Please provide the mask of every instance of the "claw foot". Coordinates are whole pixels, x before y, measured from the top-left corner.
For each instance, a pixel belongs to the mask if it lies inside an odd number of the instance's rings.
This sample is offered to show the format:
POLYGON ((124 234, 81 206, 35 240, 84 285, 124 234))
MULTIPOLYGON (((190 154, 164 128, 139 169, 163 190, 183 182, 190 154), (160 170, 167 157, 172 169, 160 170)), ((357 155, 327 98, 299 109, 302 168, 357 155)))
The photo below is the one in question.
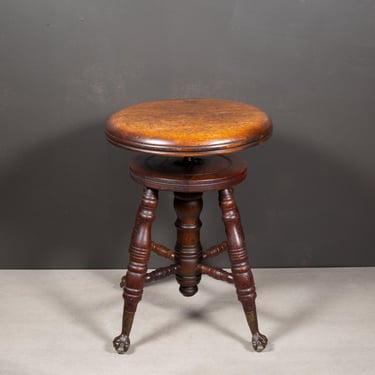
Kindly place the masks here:
POLYGON ((128 351, 130 345, 130 341, 128 336, 122 334, 114 338, 113 343, 114 348, 119 354, 123 354, 128 351))
POLYGON ((258 332, 252 336, 252 345, 255 351, 260 352, 264 350, 267 345, 268 341, 267 337, 266 336, 261 334, 258 332))
POLYGON ((124 288, 125 286, 125 277, 127 276, 123 276, 121 279, 120 284, 120 288, 124 288))

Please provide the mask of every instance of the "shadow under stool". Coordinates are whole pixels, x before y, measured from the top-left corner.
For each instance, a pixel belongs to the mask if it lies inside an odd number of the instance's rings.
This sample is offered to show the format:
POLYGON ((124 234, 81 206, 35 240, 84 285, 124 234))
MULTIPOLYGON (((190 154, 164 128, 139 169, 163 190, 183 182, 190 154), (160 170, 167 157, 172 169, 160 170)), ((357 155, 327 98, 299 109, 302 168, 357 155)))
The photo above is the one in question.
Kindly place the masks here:
POLYGON ((129 248, 130 258, 126 275, 122 278, 121 285, 123 289, 124 305, 121 334, 114 339, 113 344, 118 353, 125 353, 130 347, 129 337, 138 303, 141 299, 145 282, 152 282, 174 274, 184 297, 193 296, 197 291, 202 274, 234 284, 252 334, 252 346, 257 351, 262 351, 267 346, 267 338, 259 332, 255 302, 256 292, 238 209, 234 196, 233 187, 246 179, 246 161, 232 153, 263 143, 272 135, 272 123, 266 113, 251 105, 222 99, 173 99, 139 104, 124 109, 111 116, 106 125, 106 137, 112 144, 142 153, 130 162, 130 176, 145 188, 136 217, 129 248), (202 194, 217 190, 227 240, 204 251, 200 242, 200 215, 203 205, 202 194), (177 231, 177 239, 174 251, 152 241, 151 228, 158 203, 158 191, 170 191, 174 193, 174 206, 177 216, 175 224, 177 231), (151 251, 170 260, 172 264, 147 273, 148 262, 151 251), (231 272, 207 264, 207 260, 225 251, 229 254, 231 272))

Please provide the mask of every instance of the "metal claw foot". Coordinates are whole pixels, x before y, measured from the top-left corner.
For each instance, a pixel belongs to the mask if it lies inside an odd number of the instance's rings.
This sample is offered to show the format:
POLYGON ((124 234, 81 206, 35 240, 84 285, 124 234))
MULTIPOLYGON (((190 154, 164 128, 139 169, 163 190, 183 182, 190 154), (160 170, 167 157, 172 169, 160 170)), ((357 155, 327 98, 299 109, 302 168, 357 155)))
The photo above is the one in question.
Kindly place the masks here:
POLYGON ((266 347, 268 342, 268 340, 266 336, 261 334, 258 332, 252 336, 252 345, 255 351, 259 352, 263 351, 266 347))
POLYGON ((113 343, 114 348, 117 352, 119 354, 123 354, 127 352, 130 346, 130 341, 128 336, 122 334, 114 338, 113 343))
POLYGON ((124 275, 121 279, 120 284, 120 288, 124 288, 125 287, 126 275, 124 275))

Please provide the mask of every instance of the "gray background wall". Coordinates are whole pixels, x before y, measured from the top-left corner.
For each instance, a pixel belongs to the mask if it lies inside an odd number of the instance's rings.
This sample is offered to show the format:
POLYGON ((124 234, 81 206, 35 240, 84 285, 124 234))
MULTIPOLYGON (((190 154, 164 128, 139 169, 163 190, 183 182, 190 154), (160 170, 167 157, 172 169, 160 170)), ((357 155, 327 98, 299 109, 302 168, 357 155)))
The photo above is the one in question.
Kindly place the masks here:
MULTIPOLYGON (((127 165, 133 153, 107 145, 102 132, 107 117, 116 110, 138 102, 175 97, 220 97, 252 103, 266 110, 274 119, 275 131, 273 139, 264 145, 241 153, 249 164, 249 178, 236 190, 253 265, 257 267, 292 266, 355 266, 374 265, 375 159, 375 0, 237 0, 154 0, 90 0, 0 0, 0 268, 124 267, 127 260, 127 246, 141 189, 128 178, 127 165)), ((174 214, 169 193, 163 193, 153 233, 156 239, 170 246, 174 243, 174 214)), ((202 242, 207 247, 223 238, 217 235, 222 230, 215 194, 207 194, 205 203, 202 242)), ((228 262, 224 256, 216 261, 223 266, 228 262)), ((152 266, 160 264, 154 257, 152 266)))

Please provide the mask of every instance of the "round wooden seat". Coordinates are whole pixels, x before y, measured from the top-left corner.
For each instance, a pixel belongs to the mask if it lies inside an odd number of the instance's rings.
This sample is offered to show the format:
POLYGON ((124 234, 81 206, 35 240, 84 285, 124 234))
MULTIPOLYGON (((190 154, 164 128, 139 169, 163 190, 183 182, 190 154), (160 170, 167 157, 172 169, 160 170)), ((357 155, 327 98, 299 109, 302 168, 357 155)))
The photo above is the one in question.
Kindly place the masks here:
POLYGON ((121 147, 140 152, 172 156, 202 156, 206 155, 230 153, 254 146, 267 140, 272 135, 272 123, 267 114, 253 106, 238 102, 220 99, 176 99, 142 103, 126 108, 112 115, 106 124, 106 134, 109 141, 121 147))

